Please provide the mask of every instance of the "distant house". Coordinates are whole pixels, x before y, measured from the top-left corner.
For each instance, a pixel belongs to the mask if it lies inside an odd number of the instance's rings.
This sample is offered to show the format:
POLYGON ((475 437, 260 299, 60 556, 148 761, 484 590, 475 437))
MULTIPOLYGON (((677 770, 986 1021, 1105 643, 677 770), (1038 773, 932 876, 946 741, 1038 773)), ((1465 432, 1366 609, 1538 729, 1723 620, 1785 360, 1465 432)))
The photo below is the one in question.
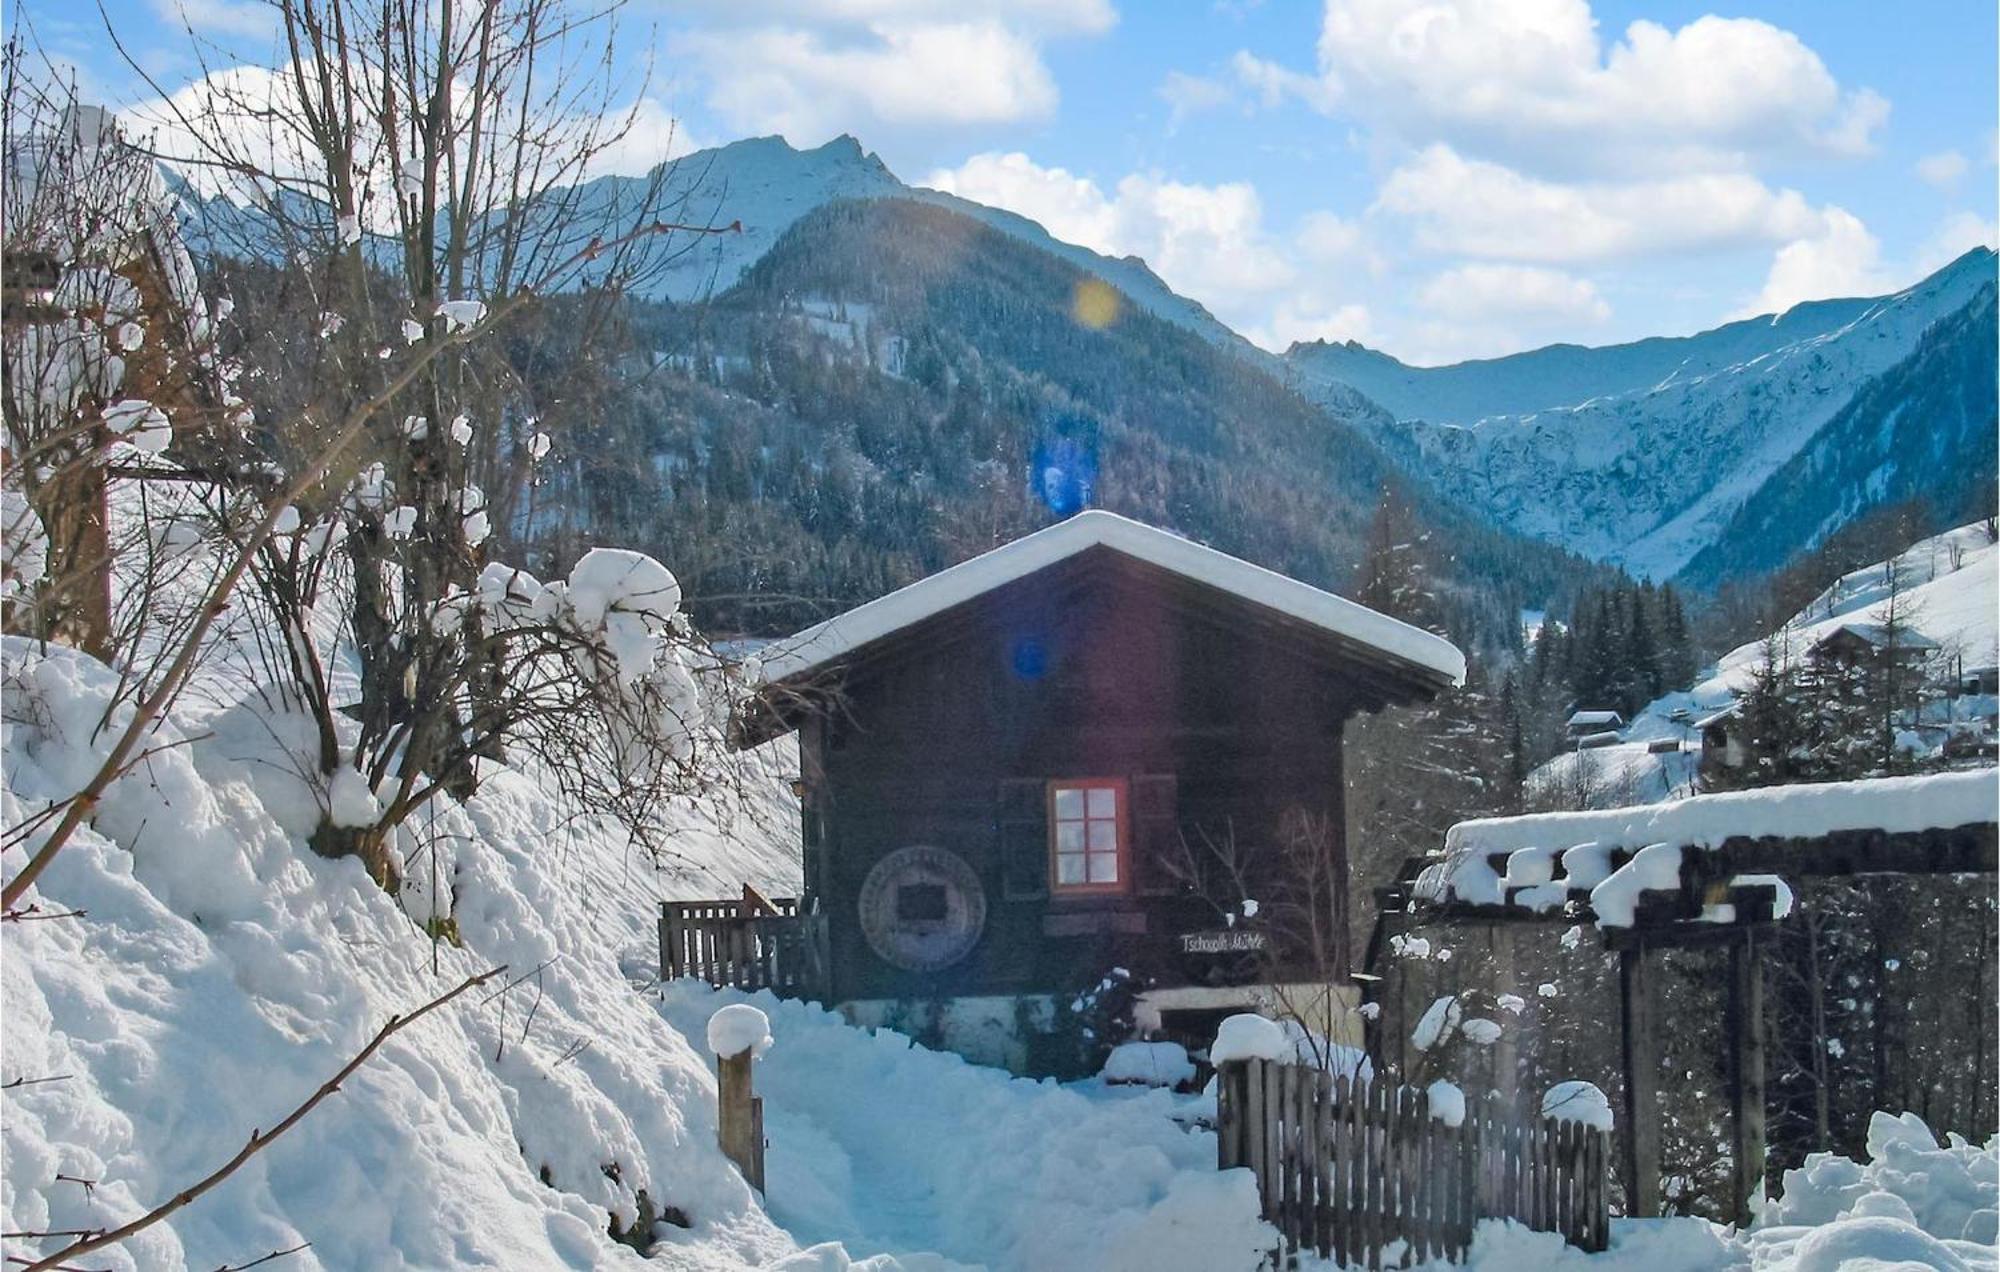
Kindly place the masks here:
POLYGON ((1274 985, 1309 986, 1332 1036, 1358 1042, 1357 991, 1349 979, 1343 729, 1353 715, 1429 699, 1463 677, 1463 656, 1447 641, 1310 586, 1115 514, 1089 510, 778 642, 764 653, 765 690, 738 727, 745 746, 797 731, 802 758, 804 912, 825 921, 822 998, 856 1023, 916 1028, 974 1060, 1048 1072, 1060 1016, 1118 968, 1130 974, 1140 1027, 1202 1045, 1220 1016, 1268 998, 1274 985))
POLYGON ((1588 735, 1623 729, 1626 722, 1620 713, 1614 710, 1602 710, 1586 709, 1574 712, 1567 720, 1567 730, 1569 738, 1580 739, 1588 735))
POLYGON ((1878 624, 1856 622, 1843 624, 1816 642, 1807 653, 1813 660, 1851 667, 1874 665, 1885 657, 1904 664, 1923 663, 1939 649, 1938 644, 1914 629, 1906 626, 1896 630, 1878 624))
POLYGON ((1740 721, 1741 705, 1739 700, 1696 720, 1693 727, 1698 731, 1701 741, 1699 768, 1705 774, 1741 768, 1749 760, 1748 749, 1740 721))
POLYGON ((1962 667, 1955 681, 1956 692, 1961 695, 2000 695, 2000 665, 1984 664, 1985 665, 1962 667))
POLYGON ((1575 739, 1576 747, 1581 750, 1601 749, 1617 745, 1622 741, 1621 735, 1614 730, 1606 730, 1593 733, 1587 733, 1575 739))

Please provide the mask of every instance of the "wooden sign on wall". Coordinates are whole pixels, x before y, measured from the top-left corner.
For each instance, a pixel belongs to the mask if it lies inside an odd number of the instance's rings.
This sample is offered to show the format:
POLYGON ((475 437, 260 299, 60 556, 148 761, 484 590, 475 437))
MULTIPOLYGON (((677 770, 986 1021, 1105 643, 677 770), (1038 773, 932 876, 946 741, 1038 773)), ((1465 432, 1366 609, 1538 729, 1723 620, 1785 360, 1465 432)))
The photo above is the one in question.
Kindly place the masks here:
POLYGON ((1232 929, 1184 933, 1179 936, 1182 954, 1227 954, 1265 951, 1269 945, 1267 935, 1259 931, 1232 929))

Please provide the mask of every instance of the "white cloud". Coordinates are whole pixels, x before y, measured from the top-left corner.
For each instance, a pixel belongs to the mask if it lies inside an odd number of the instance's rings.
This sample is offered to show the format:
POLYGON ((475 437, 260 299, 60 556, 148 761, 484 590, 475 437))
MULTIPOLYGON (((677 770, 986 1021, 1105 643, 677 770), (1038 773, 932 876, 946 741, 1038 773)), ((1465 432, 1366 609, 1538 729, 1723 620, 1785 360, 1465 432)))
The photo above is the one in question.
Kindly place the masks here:
POLYGON ((1316 110, 1330 114, 1337 110, 1340 94, 1336 82, 1330 79, 1297 71, 1240 50, 1231 58, 1230 69, 1239 84, 1250 92, 1261 106, 1272 109, 1289 98, 1297 98, 1316 110))
POLYGON ((1882 267, 1880 243, 1860 219, 1837 207, 1828 207, 1821 233, 1786 244, 1776 252, 1762 291, 1738 316, 1780 313, 1805 300, 1866 296, 1891 290, 1895 283, 1882 267))
POLYGON ((259 38, 272 35, 276 28, 276 9, 258 0, 149 0, 150 6, 161 19, 169 23, 185 25, 193 31, 202 35, 259 38))
POLYGON ((1053 115, 1060 93, 1040 53, 1043 41, 1060 35, 1098 35, 1116 23, 1108 0, 1064 4, 1054 0, 1026 0, 980 5, 932 0, 835 0, 821 5, 795 0, 752 2, 711 7, 708 24, 675 40, 675 50, 696 62, 708 84, 708 103, 735 128, 781 132, 798 144, 814 144, 840 132, 876 132, 882 125, 931 129, 1043 119, 1053 115))
POLYGON ((1421 365, 1435 365, 1514 352, 1559 339, 1574 340, 1609 321, 1613 312, 1592 281, 1561 271, 1541 267, 1473 262, 1446 270, 1428 280, 1415 294, 1417 308, 1423 317, 1402 333, 1397 355, 1421 365))
POLYGON ((1267 102, 1290 94, 1376 125, 1417 146, 1442 140, 1468 152, 1495 155, 1529 170, 1628 172, 1698 166, 1741 167, 1754 155, 1806 151, 1865 154, 1888 114, 1888 102, 1871 90, 1843 91, 1817 54, 1791 32, 1758 20, 1703 16, 1675 30, 1643 19, 1627 26, 1623 39, 1606 46, 1587 0, 1327 0, 1314 75, 1289 71, 1245 54, 1234 63, 1240 82, 1267 102))
POLYGON ((1450 269, 1432 278, 1418 293, 1417 300, 1424 309, 1449 318, 1465 321, 1551 321, 1596 324, 1609 320, 1612 311, 1593 282, 1558 270, 1530 266, 1478 263, 1450 269))
POLYGON ((1232 93, 1226 85, 1216 80, 1175 70, 1168 73, 1158 89, 1159 96, 1168 103, 1170 110, 1168 129, 1170 136, 1188 116, 1226 105, 1232 98, 1232 93))
POLYGON ((1969 168, 1966 157, 1957 150, 1946 150, 1919 158, 1914 167, 1917 175, 1927 183, 1942 191, 1949 192, 1955 189, 1969 168))
POLYGON ((1199 301, 1254 343, 1276 350, 1297 339, 1362 337, 1373 329, 1367 309, 1353 300, 1352 276, 1375 267, 1360 228, 1324 212, 1307 217, 1293 235, 1282 235, 1266 225, 1262 200, 1248 183, 1205 185, 1174 181, 1149 173, 1128 174, 1109 192, 1092 179, 1059 168, 1043 167, 1019 152, 978 154, 956 168, 931 173, 924 184, 1035 219, 1058 238, 1112 256, 1139 255, 1176 291, 1199 301), (1302 271, 1301 260, 1321 267, 1302 271), (1329 268, 1344 262, 1355 270, 1329 268))
POLYGON ((1976 247, 1992 247, 2000 243, 2000 228, 1994 221, 1970 212, 1961 211, 1948 216, 1918 247, 1914 273, 1926 276, 1976 247))
POLYGON ((1545 263, 1573 263, 1781 242, 1817 235, 1825 231, 1825 213, 1815 209, 1795 190, 1772 190, 1755 177, 1740 173, 1704 173, 1625 182, 1558 183, 1527 176, 1501 165, 1463 157, 1448 146, 1435 143, 1390 173, 1377 193, 1376 210, 1409 221, 1419 247, 1452 255, 1545 263))

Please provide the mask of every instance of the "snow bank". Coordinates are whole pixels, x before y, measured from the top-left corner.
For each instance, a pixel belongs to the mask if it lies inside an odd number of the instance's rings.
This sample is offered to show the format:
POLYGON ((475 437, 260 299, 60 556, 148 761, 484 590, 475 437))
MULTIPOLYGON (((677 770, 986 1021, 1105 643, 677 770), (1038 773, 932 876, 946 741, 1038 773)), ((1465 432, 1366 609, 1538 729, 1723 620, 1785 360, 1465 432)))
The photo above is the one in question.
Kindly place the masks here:
POLYGON ((1942 1147, 1917 1115, 1876 1112, 1870 1123, 1866 1164, 1830 1154, 1811 1154, 1801 1167, 1785 1172, 1781 1197, 1766 1208, 1762 1226, 1748 1238, 1757 1266, 1780 1272, 1833 1272, 1837 1269, 1916 1266, 1941 1269, 1995 1268, 1996 1215, 2000 1215, 2000 1138, 1976 1148, 1957 1137, 1942 1147))
POLYGON ((1218 1066, 1231 1061, 1255 1059, 1270 1060, 1285 1060, 1295 1058, 1295 1048, 1278 1022, 1252 1013, 1240 1013, 1227 1017, 1222 1021, 1210 1050, 1211 1063, 1218 1066))
POLYGON ((710 1018, 706 1027, 706 1036, 710 1050, 719 1058, 731 1058, 749 1049, 754 1057, 763 1055, 772 1043, 768 1017, 759 1009, 746 1003, 735 1003, 720 1008, 710 1018))
POLYGON ((1172 1042, 1134 1042, 1121 1043, 1112 1049, 1103 1066, 1100 1076, 1107 1082, 1140 1084, 1149 1086, 1174 1087, 1194 1079, 1195 1067, 1183 1046, 1172 1042))
MULTIPOLYGON (((261 794, 309 786, 271 777, 288 759, 275 734, 252 727, 207 733, 176 717, 155 728, 146 764, 120 780, 27 898, 46 912, 84 910, 84 918, 9 925, 0 973, 7 1077, 63 1076, 0 1093, 0 1220, 8 1231, 101 1227, 133 1218, 232 1156, 255 1127, 270 1127, 351 1057, 391 1015, 413 1009, 475 972, 506 964, 511 989, 467 997, 399 1034, 322 1106, 212 1192, 132 1241, 90 1257, 88 1267, 208 1269, 310 1241, 288 1268, 641 1267, 638 1253, 610 1237, 650 1207, 677 1207, 693 1226, 658 1228, 681 1266, 724 1268, 774 1261, 797 1250, 714 1149, 714 1088, 707 1057, 634 991, 653 971, 657 898, 671 885, 609 828, 579 825, 524 772, 495 768, 469 805, 444 802, 403 846, 412 879, 425 880, 434 861, 455 939, 432 943, 405 905, 375 886, 357 860, 318 859, 261 794)), ((94 723, 120 684, 116 673, 70 650, 0 641, 8 731, 0 815, 10 827, 80 786, 111 741, 94 723)), ((683 846, 707 868, 731 869, 730 851, 762 861, 749 820, 734 838, 691 826, 683 846)), ((197 711, 221 685, 186 700, 197 711)))

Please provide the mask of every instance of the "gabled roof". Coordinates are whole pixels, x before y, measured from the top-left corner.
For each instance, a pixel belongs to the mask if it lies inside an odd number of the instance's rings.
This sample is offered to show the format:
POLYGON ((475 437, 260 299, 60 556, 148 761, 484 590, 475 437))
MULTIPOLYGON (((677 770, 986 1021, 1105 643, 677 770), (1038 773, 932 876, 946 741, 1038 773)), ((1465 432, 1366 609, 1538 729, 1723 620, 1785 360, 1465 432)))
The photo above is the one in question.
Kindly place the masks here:
POLYGON ((1730 703, 1700 717, 1694 721, 1694 727, 1699 730, 1705 730, 1714 725, 1736 717, 1741 713, 1743 703, 1739 700, 1730 703))
POLYGON ((1094 548, 1105 548, 1368 647, 1430 680, 1463 683, 1465 656, 1448 641, 1346 599, 1151 526, 1106 511, 1088 510, 952 567, 767 646, 761 655, 766 682, 792 681, 825 669, 860 649, 1025 576, 1094 548))
MULTIPOLYGON (((1892 643, 1892 632, 1882 625, 1862 622, 1844 623, 1819 641, 1815 647, 1820 648, 1844 633, 1878 649, 1888 648, 1892 643)), ((1906 626, 1893 633, 1893 643, 1899 651, 1914 652, 1938 649, 1937 643, 1915 630, 1906 626)))
POLYGON ((1622 715, 1614 710, 1579 710, 1572 713, 1567 721, 1568 727, 1589 726, 1598 726, 1624 723, 1622 715))

